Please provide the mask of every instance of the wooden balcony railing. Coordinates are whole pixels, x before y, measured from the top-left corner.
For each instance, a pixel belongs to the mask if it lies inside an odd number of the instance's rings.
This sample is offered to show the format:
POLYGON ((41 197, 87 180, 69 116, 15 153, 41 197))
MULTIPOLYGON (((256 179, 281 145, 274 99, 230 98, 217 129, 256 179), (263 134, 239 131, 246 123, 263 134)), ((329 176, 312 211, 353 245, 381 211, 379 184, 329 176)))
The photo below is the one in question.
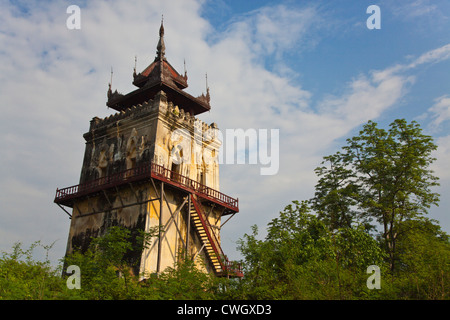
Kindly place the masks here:
POLYGON ((202 184, 195 180, 189 178, 155 163, 151 162, 140 166, 87 182, 62 189, 57 189, 54 201, 55 203, 64 204, 70 203, 71 200, 97 192, 125 184, 152 178, 162 181, 176 187, 197 195, 205 199, 216 203, 225 207, 232 212, 239 212, 238 200, 216 190, 202 184))

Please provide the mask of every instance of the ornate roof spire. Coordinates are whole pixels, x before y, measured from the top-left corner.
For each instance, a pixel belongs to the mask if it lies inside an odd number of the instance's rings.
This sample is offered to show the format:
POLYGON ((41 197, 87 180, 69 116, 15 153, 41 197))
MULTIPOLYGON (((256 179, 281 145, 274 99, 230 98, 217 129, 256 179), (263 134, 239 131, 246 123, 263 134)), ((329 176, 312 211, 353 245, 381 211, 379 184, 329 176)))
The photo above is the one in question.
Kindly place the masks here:
POLYGON ((165 50, 164 35, 163 16, 162 16, 160 29, 159 32, 160 38, 157 47, 157 56, 155 60, 165 60, 165 50))
POLYGON ((196 115, 204 112, 210 110, 210 93, 209 86, 206 78, 206 96, 204 93, 199 97, 195 97, 184 91, 188 86, 187 79, 186 63, 184 63, 184 75, 179 74, 171 64, 167 60, 165 56, 164 31, 163 19, 162 17, 159 33, 160 37, 157 47, 157 55, 152 63, 145 68, 142 72, 137 73, 136 66, 137 57, 135 57, 135 66, 133 72, 133 85, 139 88, 125 95, 118 93, 116 89, 113 93, 112 89, 108 90, 108 97, 107 106, 119 111, 123 111, 130 107, 139 105, 154 98, 160 91, 164 91, 168 99, 185 111, 192 115, 196 115))

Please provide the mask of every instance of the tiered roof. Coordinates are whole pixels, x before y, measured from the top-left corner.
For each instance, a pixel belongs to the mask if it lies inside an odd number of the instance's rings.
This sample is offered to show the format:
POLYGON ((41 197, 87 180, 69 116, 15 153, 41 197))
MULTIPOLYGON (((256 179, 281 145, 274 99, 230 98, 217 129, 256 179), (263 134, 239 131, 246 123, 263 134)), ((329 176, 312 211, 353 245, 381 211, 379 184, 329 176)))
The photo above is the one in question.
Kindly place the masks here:
POLYGON ((162 90, 166 93, 168 100, 172 102, 192 115, 196 115, 210 110, 210 102, 209 89, 207 89, 207 94, 195 97, 184 91, 188 87, 187 80, 187 74, 182 75, 177 72, 167 60, 165 56, 164 29, 163 22, 158 33, 160 35, 157 47, 157 54, 153 62, 141 72, 137 74, 135 69, 133 76, 133 84, 139 88, 125 95, 116 91, 112 92, 110 83, 108 94, 107 106, 118 111, 122 111, 135 105, 141 104, 153 98, 158 92, 162 90))

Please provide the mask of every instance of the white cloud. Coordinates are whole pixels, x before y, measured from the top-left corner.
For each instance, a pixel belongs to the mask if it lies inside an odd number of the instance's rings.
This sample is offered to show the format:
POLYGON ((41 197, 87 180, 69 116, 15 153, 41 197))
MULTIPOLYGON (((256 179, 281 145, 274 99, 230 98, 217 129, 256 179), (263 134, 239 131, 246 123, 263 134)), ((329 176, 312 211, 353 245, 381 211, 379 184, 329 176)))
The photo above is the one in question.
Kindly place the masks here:
POLYGON ((438 63, 438 62, 446 60, 450 58, 450 44, 448 44, 433 50, 431 50, 423 54, 407 66, 408 69, 415 68, 420 65, 430 63, 438 63))
POLYGON ((449 95, 445 95, 435 99, 435 104, 431 107, 428 109, 428 113, 431 113, 432 115, 433 120, 430 125, 437 127, 441 125, 444 122, 450 120, 450 97, 449 95))
POLYGON ((282 5, 274 7, 265 7, 251 13, 244 24, 246 27, 246 33, 250 33, 249 36, 252 37, 253 51, 258 54, 273 54, 280 60, 284 52, 294 48, 301 49, 301 45, 308 41, 307 32, 311 30, 311 26, 319 22, 320 19, 316 11, 313 7, 306 8, 299 10, 293 10, 282 5))
POLYGON ((450 135, 446 136, 440 137, 434 142, 438 145, 438 149, 435 151, 434 156, 437 160, 433 163, 432 168, 437 176, 442 180, 446 180, 450 179, 450 135))
POLYGON ((336 118, 341 119, 343 123, 347 123, 348 129, 352 128, 356 122, 359 124, 378 117, 384 111, 398 102, 403 96, 407 89, 407 85, 413 82, 413 78, 394 74, 385 75, 381 77, 379 72, 374 72, 370 78, 365 75, 361 75, 350 83, 346 93, 338 97, 329 97, 319 104, 319 108, 323 114, 331 114, 336 118))
POLYGON ((448 2, 444 0, 423 0, 405 1, 401 2, 394 0, 384 0, 381 4, 382 9, 386 8, 391 13, 398 19, 401 19, 410 23, 418 23, 419 21, 423 21, 427 23, 432 23, 439 26, 439 22, 448 18, 448 10, 446 10, 448 2))

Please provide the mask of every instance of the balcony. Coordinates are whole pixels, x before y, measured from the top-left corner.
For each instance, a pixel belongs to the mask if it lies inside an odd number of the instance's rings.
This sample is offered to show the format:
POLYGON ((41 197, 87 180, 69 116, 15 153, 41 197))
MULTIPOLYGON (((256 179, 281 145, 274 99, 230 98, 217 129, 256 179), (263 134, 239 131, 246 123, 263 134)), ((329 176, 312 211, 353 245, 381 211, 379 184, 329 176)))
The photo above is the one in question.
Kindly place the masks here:
POLYGON ((224 208, 222 215, 233 214, 239 211, 238 204, 238 200, 224 194, 187 177, 165 168, 154 163, 147 163, 137 167, 101 178, 66 188, 56 190, 55 203, 73 208, 74 200, 87 196, 93 195, 109 189, 115 189, 121 186, 133 183, 140 182, 150 181, 150 179, 156 179, 165 183, 173 187, 190 193, 194 208, 191 212, 191 217, 193 220, 193 224, 198 230, 200 238, 205 246, 209 258, 216 269, 215 271, 218 276, 227 277, 243 277, 242 269, 240 265, 227 259, 222 250, 219 242, 214 233, 210 231, 212 229, 205 214, 193 196, 194 194, 203 201, 208 201, 219 205, 224 208))
POLYGON ((80 184, 56 190, 54 202, 58 204, 73 207, 73 201, 88 195, 94 194, 103 190, 112 189, 126 184, 148 180, 152 178, 167 183, 175 188, 183 190, 196 195, 207 201, 215 203, 225 208, 223 215, 235 213, 239 212, 238 204, 238 200, 189 178, 178 173, 165 168, 152 162, 138 166, 134 168, 80 184))

